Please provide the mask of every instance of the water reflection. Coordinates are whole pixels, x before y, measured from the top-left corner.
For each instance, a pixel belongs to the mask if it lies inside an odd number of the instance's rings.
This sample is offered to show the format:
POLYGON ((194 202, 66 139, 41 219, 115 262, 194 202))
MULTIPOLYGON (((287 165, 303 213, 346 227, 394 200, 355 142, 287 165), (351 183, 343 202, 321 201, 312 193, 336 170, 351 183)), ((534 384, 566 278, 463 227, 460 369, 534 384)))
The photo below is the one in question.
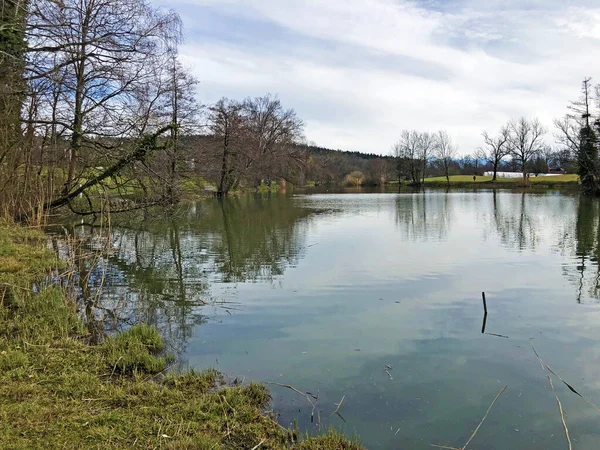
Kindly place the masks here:
POLYGON ((565 276, 576 286, 576 303, 584 303, 588 301, 588 297, 600 303, 600 267, 598 263, 600 254, 600 211, 598 199, 582 196, 578 200, 573 237, 572 247, 574 251, 575 263, 565 264, 564 269, 565 276))
POLYGON ((493 240, 497 238, 502 246, 519 252, 552 251, 564 255, 563 274, 575 288, 577 303, 600 302, 600 269, 598 263, 600 252, 600 208, 597 199, 564 195, 539 195, 493 191, 488 193, 447 193, 433 192, 409 194, 350 195, 278 196, 246 196, 224 200, 210 200, 172 210, 113 217, 109 235, 106 228, 87 224, 72 225, 65 240, 62 232, 54 235, 53 246, 62 257, 74 261, 80 297, 88 300, 81 306, 90 321, 95 323, 97 335, 143 320, 169 330, 176 341, 185 341, 191 335, 193 326, 206 322, 212 310, 200 307, 219 304, 226 307, 232 296, 230 286, 250 282, 280 282, 287 268, 296 266, 306 252, 310 224, 321 223, 350 217, 356 224, 370 214, 384 215, 393 210, 395 226, 402 240, 409 242, 443 242, 464 231, 471 233, 470 245, 484 253, 494 248, 493 240), (107 259, 97 258, 97 252, 104 252, 107 259), (481 230, 481 240, 475 239, 481 230))
POLYGON ((291 198, 277 198, 257 196, 203 202, 167 211, 140 212, 133 216, 112 216, 110 227, 79 223, 55 232, 52 240, 59 255, 72 262, 77 274, 76 281, 82 310, 95 333, 110 332, 138 322, 146 322, 157 326, 166 337, 173 350, 182 352, 194 327, 217 315, 216 310, 232 313, 236 308, 226 292, 218 287, 223 283, 262 282, 274 283, 288 267, 296 263, 304 251, 306 230, 311 212, 295 206, 291 198))
MULTIPOLYGON (((530 351, 529 338, 536 337, 536 348, 551 359, 548 363, 595 398, 600 395, 593 376, 578 380, 578 373, 594 373, 600 352, 594 317, 578 303, 599 302, 600 210, 599 200, 551 192, 532 194, 506 192, 429 192, 412 194, 340 194, 289 196, 250 196, 202 202, 166 212, 113 218, 109 234, 105 228, 73 226, 67 236, 78 236, 79 245, 56 234, 54 247, 65 257, 76 261, 80 295, 88 313, 108 332, 141 320, 159 326, 173 349, 194 367, 215 366, 228 373, 264 381, 278 381, 320 393, 325 425, 345 426, 327 408, 345 396, 343 415, 348 422, 346 432, 358 432, 369 448, 427 448, 434 443, 463 444, 501 384, 509 384, 505 402, 499 402, 482 432, 489 448, 560 448, 552 433, 560 433, 544 376, 530 351), (489 294, 486 333, 482 334, 481 290, 489 294), (95 261, 88 250, 105 250, 106 258, 95 261), (393 380, 383 369, 392 366, 393 380)), ((315 431, 315 424, 310 422, 310 406, 287 390, 274 388, 275 406, 286 426, 296 419, 302 428, 315 431)), ((568 398, 560 398, 572 412, 569 425, 582 441, 595 439, 594 422, 568 398)))
POLYGON ((405 239, 413 241, 421 240, 426 241, 430 239, 444 240, 452 223, 453 215, 457 213, 453 208, 453 202, 457 197, 450 195, 439 195, 435 193, 420 193, 416 194, 410 194, 398 195, 396 198, 396 224, 399 230, 403 235, 405 239))
POLYGON ((542 224, 534 221, 534 217, 527 207, 527 195, 523 193, 513 196, 504 196, 500 201, 498 192, 494 191, 492 195, 493 201, 493 216, 494 224, 502 243, 507 246, 513 246, 519 250, 522 251, 528 248, 535 248, 537 243, 537 230, 539 230, 542 224))

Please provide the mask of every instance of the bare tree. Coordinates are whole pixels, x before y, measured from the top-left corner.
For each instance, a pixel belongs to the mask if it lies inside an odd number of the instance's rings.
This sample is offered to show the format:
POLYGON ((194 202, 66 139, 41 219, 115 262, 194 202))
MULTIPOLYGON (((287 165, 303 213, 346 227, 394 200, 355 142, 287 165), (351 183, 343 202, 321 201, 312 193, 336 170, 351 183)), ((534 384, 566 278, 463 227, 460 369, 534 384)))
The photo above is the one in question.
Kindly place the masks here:
POLYGON ((294 164, 296 156, 296 148, 294 144, 302 141, 304 124, 302 120, 298 117, 293 109, 284 109, 279 99, 269 94, 264 96, 245 100, 243 107, 247 133, 248 146, 243 153, 243 168, 245 178, 254 178, 255 183, 259 184, 262 179, 266 177, 268 183, 273 177, 284 176, 284 169, 287 165, 294 164))
POLYGON ((444 130, 440 130, 435 136, 435 156, 442 166, 448 185, 450 185, 449 173, 451 164, 457 152, 457 149, 448 133, 444 130))
POLYGON ((419 132, 415 130, 402 130, 399 141, 392 146, 392 155, 397 159, 397 172, 400 179, 403 175, 410 179, 412 185, 419 186, 424 183, 425 174, 427 166, 435 148, 435 135, 427 132, 419 132))
POLYGON ((421 170, 421 184, 425 184, 424 183, 425 176, 429 160, 433 155, 435 149, 436 143, 436 135, 425 131, 424 133, 420 133, 419 140, 419 155, 418 155, 422 165, 421 170))
POLYGON ((198 115, 200 110, 200 106, 196 100, 196 92, 195 88, 198 83, 197 79, 177 60, 177 55, 174 53, 171 57, 171 66, 169 69, 169 95, 165 111, 170 111, 170 121, 174 126, 171 131, 170 144, 168 154, 169 159, 168 163, 169 169, 166 195, 170 202, 175 202, 178 197, 176 189, 179 173, 178 167, 182 162, 182 150, 180 144, 180 137, 181 133, 188 134, 195 133, 198 129, 198 115))
POLYGON ((223 98, 213 106, 209 108, 209 115, 208 119, 210 129, 217 143, 216 149, 217 153, 221 155, 221 165, 217 190, 217 196, 226 196, 232 187, 236 184, 237 160, 243 133, 242 128, 243 121, 241 111, 243 106, 238 102, 223 98))
POLYGON ((78 161, 94 152, 106 153, 112 151, 118 153, 119 149, 112 145, 107 149, 107 139, 119 139, 135 137, 132 133, 135 129, 127 116, 129 103, 134 92, 141 85, 151 82, 156 64, 162 64, 171 44, 180 38, 180 19, 174 12, 164 12, 151 6, 144 0, 32 0, 27 27, 29 61, 35 62, 27 66, 26 79, 31 81, 48 79, 58 71, 62 72, 63 93, 53 119, 42 110, 34 121, 37 125, 53 122, 64 130, 70 141, 67 172, 64 182, 63 195, 69 194, 83 168, 78 168, 78 161))
POLYGON ((422 177, 422 164, 419 153, 420 143, 420 133, 414 130, 403 130, 398 141, 392 146, 392 153, 396 160, 396 169, 398 174, 399 182, 402 182, 401 178, 408 178, 413 185, 420 185, 422 177))
POLYGON ((519 163, 523 174, 523 181, 527 182, 528 165, 533 158, 539 155, 545 145, 543 141, 543 138, 547 131, 541 124, 537 118, 529 120, 523 117, 519 119, 510 121, 508 125, 509 133, 509 143, 510 153, 515 160, 519 163))
POLYGON ((369 177, 371 182, 377 185, 385 185, 388 181, 390 170, 390 165, 388 159, 384 158, 375 158, 368 161, 367 166, 369 177))
POLYGON ((500 130, 499 134, 493 137, 489 135, 486 130, 482 134, 486 147, 481 149, 482 154, 484 154, 487 161, 493 168, 493 177, 492 181, 496 181, 498 168, 502 160, 510 153, 509 144, 509 138, 510 134, 507 126, 503 126, 500 130))
POLYGON ((567 150, 575 158, 578 154, 580 149, 581 143, 580 131, 582 127, 581 119, 580 121, 575 118, 568 115, 554 120, 554 125, 557 131, 554 136, 557 144, 563 149, 567 150))
POLYGON ((237 188, 242 181, 258 184, 264 179, 268 182, 277 177, 286 178, 291 167, 300 161, 303 154, 296 144, 302 141, 303 123, 292 109, 285 110, 277 97, 268 95, 252 99, 247 99, 242 103, 223 99, 210 109, 209 121, 210 127, 215 137, 220 143, 216 150, 222 157, 222 161, 217 192, 218 196, 224 196, 231 190, 237 188))
POLYGON ((482 160, 486 161, 486 157, 484 151, 480 148, 476 148, 473 152, 473 157, 474 175, 479 175, 480 173, 480 164, 482 160))

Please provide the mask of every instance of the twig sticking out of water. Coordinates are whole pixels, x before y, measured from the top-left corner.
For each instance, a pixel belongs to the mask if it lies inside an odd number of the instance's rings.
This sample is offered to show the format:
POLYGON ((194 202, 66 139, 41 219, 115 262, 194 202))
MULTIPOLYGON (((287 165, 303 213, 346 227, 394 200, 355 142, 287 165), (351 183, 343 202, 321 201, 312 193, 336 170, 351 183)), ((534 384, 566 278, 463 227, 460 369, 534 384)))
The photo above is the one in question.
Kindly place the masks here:
POLYGON ((552 369, 552 368, 543 362, 535 349, 531 343, 531 345, 533 350, 537 358, 541 365, 543 370, 546 369, 553 375, 555 376, 568 387, 570 391, 577 395, 599 412, 600 412, 600 408, 595 404, 589 400, 580 393, 571 385, 563 379, 555 372, 552 369))
POLYGON ((392 366, 386 364, 384 367, 385 372, 386 372, 390 379, 391 380, 393 380, 393 378, 391 374, 392 366))
MULTIPOLYGON (((304 396, 311 405, 312 406, 311 419, 311 424, 314 420, 314 413, 317 406, 318 398, 318 393, 317 396, 312 396, 315 400, 314 402, 309 394, 303 392, 290 385, 283 384, 274 382, 266 382, 266 384, 270 384, 275 385, 289 389, 304 396)), ((320 425, 320 413, 319 416, 319 427, 320 425)))
POLYGON ((335 414, 336 415, 338 415, 345 423, 346 421, 340 413, 338 412, 345 398, 345 393, 342 398, 338 404, 335 410, 330 416, 330 417, 335 414))
POLYGON ((311 404, 312 405, 313 403, 308 395, 309 394, 304 393, 300 391, 294 387, 290 385, 282 384, 274 382, 266 382, 266 384, 271 384, 290 389, 306 397, 307 399, 311 404))
POLYGON ((479 429, 489 414, 493 406, 498 399, 504 392, 508 388, 505 386, 496 396, 488 408, 484 416, 481 420, 479 424, 474 431, 463 447, 459 449, 454 447, 444 446, 433 444, 431 446, 439 448, 455 450, 465 450, 468 445, 473 439, 477 433, 479 429))
POLYGON ((564 413, 561 402, 560 401, 555 391, 552 380, 549 374, 547 376, 550 384, 558 404, 562 422, 564 427, 565 434, 568 444, 568 446, 569 450, 572 450, 572 444, 570 439, 569 434, 568 428, 564 417, 564 413))
POLYGON ((342 398, 339 403, 338 403, 336 408, 333 414, 334 414, 338 413, 339 409, 341 406, 345 398, 345 393, 342 398))
POLYGON ((484 312, 484 314, 482 322, 482 329, 481 333, 484 334, 485 332, 486 325, 487 321, 487 312, 484 312))

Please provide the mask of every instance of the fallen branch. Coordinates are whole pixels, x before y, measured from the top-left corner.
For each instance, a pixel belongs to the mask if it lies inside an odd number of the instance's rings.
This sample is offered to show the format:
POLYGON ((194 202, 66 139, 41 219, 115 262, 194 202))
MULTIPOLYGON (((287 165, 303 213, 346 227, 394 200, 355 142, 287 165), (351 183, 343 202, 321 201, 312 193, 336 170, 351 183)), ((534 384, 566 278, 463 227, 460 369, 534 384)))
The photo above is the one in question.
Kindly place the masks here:
POLYGON ((390 379, 391 380, 393 380, 393 378, 391 374, 392 366, 386 364, 384 367, 385 372, 386 372, 390 379))
POLYGON ((330 416, 330 417, 335 414, 335 415, 339 416, 346 424, 346 421, 342 415, 338 412, 345 398, 345 393, 342 398, 338 404, 335 410, 330 416))
POLYGON ((332 414, 332 415, 337 413, 343 402, 345 398, 345 393, 342 398, 338 404, 337 403, 337 408, 335 410, 332 414))
POLYGON ((270 384, 275 385, 289 389, 304 396, 314 408, 314 404, 309 395, 301 391, 290 385, 283 384, 274 382, 266 382, 266 384, 270 384))
POLYGON ((460 449, 455 447, 446 446, 434 444, 429 444, 433 447, 445 449, 456 450, 465 450, 468 445, 473 439, 489 414, 493 406, 498 399, 504 392, 508 388, 505 386, 496 396, 492 402, 489 406, 484 416, 481 420, 479 424, 465 444, 460 449))
POLYGON ((532 343, 530 341, 530 344, 534 353, 538 360, 541 366, 542 370, 545 370, 543 361, 542 360, 537 352, 534 347, 532 343))
POLYGON ((568 387, 570 391, 577 395, 599 412, 600 412, 600 408, 595 404, 586 398, 571 385, 562 378, 548 365, 543 362, 535 349, 531 343, 531 345, 533 350, 535 354, 543 369, 547 369, 549 372, 555 376, 568 387))
POLYGON ((503 393, 507 388, 507 386, 505 386, 497 395, 492 402, 488 408, 484 416, 475 430, 469 439, 462 448, 462 450, 464 450, 471 441, 475 436, 481 426, 487 417, 493 406, 497 400, 503 393))
POLYGON ((561 418, 565 432, 565 434, 568 444, 569 450, 572 450, 572 444, 570 439, 569 434, 568 428, 564 417, 564 412, 562 406, 562 405, 555 391, 552 380, 549 374, 547 376, 550 384, 558 404, 560 413, 561 414, 561 418))
MULTIPOLYGON (((289 389, 304 396, 311 405, 312 406, 311 417, 311 423, 314 422, 314 413, 317 405, 318 399, 318 393, 316 397, 312 396, 315 400, 314 403, 311 399, 311 397, 309 394, 305 393, 290 385, 283 384, 274 382, 266 382, 266 384, 270 384, 275 385, 289 389)), ((319 415, 319 426, 320 424, 320 413, 319 415)))

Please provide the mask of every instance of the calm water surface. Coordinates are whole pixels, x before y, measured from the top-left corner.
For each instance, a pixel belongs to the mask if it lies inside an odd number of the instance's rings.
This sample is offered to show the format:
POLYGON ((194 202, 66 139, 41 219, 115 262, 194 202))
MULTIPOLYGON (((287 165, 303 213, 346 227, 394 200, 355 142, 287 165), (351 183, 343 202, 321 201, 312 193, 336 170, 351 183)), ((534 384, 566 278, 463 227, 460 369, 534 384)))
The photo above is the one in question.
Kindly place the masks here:
MULTIPOLYGON (((531 349, 532 342, 543 360, 591 401, 600 405, 600 274, 598 266, 600 204, 595 200, 561 193, 526 194, 506 192, 446 193, 432 191, 418 194, 327 194, 257 197, 206 201, 168 213, 113 221, 108 262, 93 269, 88 288, 95 289, 102 271, 108 274, 101 300, 93 315, 108 329, 143 320, 156 324, 187 365, 200 368, 215 367, 235 378, 288 384, 317 395, 322 427, 334 426, 349 435, 357 434, 370 449, 429 449, 432 443, 462 448, 500 388, 509 386, 468 448, 479 449, 566 449, 560 414, 545 374, 531 349), (488 312, 486 334, 482 334, 482 290, 487 294, 488 312), (341 416, 331 415, 342 397, 341 416)), ((555 379, 556 391, 566 411, 566 420, 576 449, 600 448, 600 414, 555 379)), ((272 385, 273 405, 284 427, 296 420, 302 430, 318 431, 317 416, 311 424, 311 407, 306 399, 288 389, 272 385)), ((77 233, 89 233, 89 227, 80 227, 77 233)), ((92 238, 91 245, 100 245, 101 239, 92 238)))

